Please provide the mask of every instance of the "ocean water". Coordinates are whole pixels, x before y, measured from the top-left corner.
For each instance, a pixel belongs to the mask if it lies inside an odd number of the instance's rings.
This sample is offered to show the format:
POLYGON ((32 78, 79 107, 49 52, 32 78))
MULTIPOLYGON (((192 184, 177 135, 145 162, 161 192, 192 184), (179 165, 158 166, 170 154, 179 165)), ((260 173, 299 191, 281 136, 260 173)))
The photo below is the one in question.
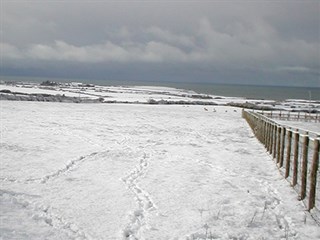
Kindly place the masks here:
POLYGON ((199 93, 211 94, 216 95, 232 97, 244 97, 250 99, 255 99, 278 100, 293 99, 320 100, 320 88, 300 87, 269 86, 242 85, 218 84, 201 83, 199 84, 187 83, 183 83, 171 84, 166 85, 184 89, 193 90, 199 93))
POLYGON ((109 86, 159 86, 170 87, 188 90, 192 90, 198 93, 210 94, 219 96, 236 97, 242 97, 250 99, 282 100, 291 99, 320 100, 320 83, 318 87, 299 87, 277 86, 265 86, 251 85, 229 84, 207 83, 193 83, 171 82, 134 81, 126 81, 104 80, 67 79, 45 78, 20 77, 0 77, 1 80, 8 81, 42 82, 47 80, 59 82, 78 82, 109 86))

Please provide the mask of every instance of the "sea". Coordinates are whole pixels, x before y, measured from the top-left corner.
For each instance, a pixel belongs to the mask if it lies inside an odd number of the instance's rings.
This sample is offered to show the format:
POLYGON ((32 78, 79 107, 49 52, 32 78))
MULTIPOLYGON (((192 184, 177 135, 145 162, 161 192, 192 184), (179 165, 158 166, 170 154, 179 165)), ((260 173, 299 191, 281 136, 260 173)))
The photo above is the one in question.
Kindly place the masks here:
POLYGON ((27 82, 31 82, 40 83, 44 81, 67 82, 77 82, 108 86, 155 86, 170 87, 179 89, 190 90, 200 93, 218 96, 235 97, 241 97, 249 99, 274 100, 298 99, 305 100, 312 100, 316 101, 320 100, 320 82, 318 87, 301 87, 279 86, 246 85, 236 84, 208 83, 199 83, 170 82, 138 81, 103 80, 70 79, 29 77, 16 77, 0 76, 0 80, 4 81, 27 82))

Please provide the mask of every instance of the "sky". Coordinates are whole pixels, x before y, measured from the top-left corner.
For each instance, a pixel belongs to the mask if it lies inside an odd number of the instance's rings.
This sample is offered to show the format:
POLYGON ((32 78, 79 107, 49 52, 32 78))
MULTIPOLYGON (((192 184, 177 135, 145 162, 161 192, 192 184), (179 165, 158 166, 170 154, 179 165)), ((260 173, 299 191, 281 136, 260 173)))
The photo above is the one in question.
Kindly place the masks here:
POLYGON ((1 0, 1 39, 0 43, 1 63, 1 76, 28 76, 66 78, 97 79, 124 81, 178 82, 271 85, 320 87, 320 0, 244 1, 240 0, 228 1, 201 0, 195 1, 135 0, 127 1, 41 0, 1 0))

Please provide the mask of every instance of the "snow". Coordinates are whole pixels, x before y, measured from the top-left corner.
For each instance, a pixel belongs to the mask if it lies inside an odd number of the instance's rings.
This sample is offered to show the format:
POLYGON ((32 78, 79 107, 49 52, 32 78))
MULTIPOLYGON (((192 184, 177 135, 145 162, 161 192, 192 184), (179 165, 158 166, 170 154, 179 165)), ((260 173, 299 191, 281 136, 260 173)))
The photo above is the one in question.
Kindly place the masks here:
POLYGON ((308 122, 304 121, 298 121, 282 120, 278 120, 276 119, 274 120, 280 124, 288 126, 292 128, 298 128, 305 131, 310 132, 310 131, 318 134, 319 136, 320 134, 320 124, 319 122, 309 121, 308 122))
MULTIPOLYGON (((279 109, 289 111, 320 111, 320 102, 314 100, 310 101, 306 100, 292 100, 279 101, 255 99, 250 99, 234 97, 228 97, 203 94, 188 90, 157 86, 114 86, 84 85, 60 83, 59 85, 47 87, 34 83, 17 83, 14 85, 0 84, 0 90, 9 90, 12 92, 20 92, 30 94, 34 93, 56 95, 62 95, 79 99, 99 100, 99 102, 133 103, 145 104, 151 101, 176 103, 181 103, 182 100, 184 103, 203 104, 225 105, 228 104, 253 104, 258 107, 265 107, 273 109, 279 109)), ((10 93, 0 93, 3 95, 14 95, 10 93)), ((59 101, 62 101, 60 97, 59 101)))
POLYGON ((158 105, 92 104, 0 101, 1 123, 1 180, 0 200, 1 206, 0 239, 153 239, 306 239, 320 239, 320 229, 301 202, 297 200, 297 194, 281 176, 273 160, 254 136, 247 123, 241 117, 241 110, 232 107, 174 106, 158 105))
MULTIPOLYGON (((53 89, 41 88, 40 88, 37 86, 32 87, 20 86, 0 85, 1 89, 0 90, 5 90, 3 89, 9 90, 12 92, 26 93, 29 94, 48 94, 53 95, 60 94, 60 95, 64 94, 65 96, 72 97, 79 97, 79 90, 77 91, 71 92, 73 91, 64 91, 52 88, 53 89)), ((84 94, 80 93, 82 96, 83 98, 83 95, 84 94)), ((89 96, 84 96, 87 97, 91 97, 89 96)))

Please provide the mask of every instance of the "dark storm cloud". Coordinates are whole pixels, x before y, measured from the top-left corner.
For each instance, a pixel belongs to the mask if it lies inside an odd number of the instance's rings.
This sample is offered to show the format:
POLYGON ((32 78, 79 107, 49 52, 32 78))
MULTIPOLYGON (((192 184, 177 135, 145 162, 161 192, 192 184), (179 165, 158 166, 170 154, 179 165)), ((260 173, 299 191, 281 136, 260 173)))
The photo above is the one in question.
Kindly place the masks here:
POLYGON ((80 67, 87 70, 81 72, 82 76, 121 79, 162 80, 211 81, 238 81, 243 83, 298 84, 296 78, 300 75, 302 84, 319 86, 320 50, 319 13, 320 1, 9 1, 3 0, 2 5, 2 27, 1 54, 3 71, 29 69, 30 74, 38 70, 44 74, 46 71, 52 75, 52 68, 72 75, 80 67))

